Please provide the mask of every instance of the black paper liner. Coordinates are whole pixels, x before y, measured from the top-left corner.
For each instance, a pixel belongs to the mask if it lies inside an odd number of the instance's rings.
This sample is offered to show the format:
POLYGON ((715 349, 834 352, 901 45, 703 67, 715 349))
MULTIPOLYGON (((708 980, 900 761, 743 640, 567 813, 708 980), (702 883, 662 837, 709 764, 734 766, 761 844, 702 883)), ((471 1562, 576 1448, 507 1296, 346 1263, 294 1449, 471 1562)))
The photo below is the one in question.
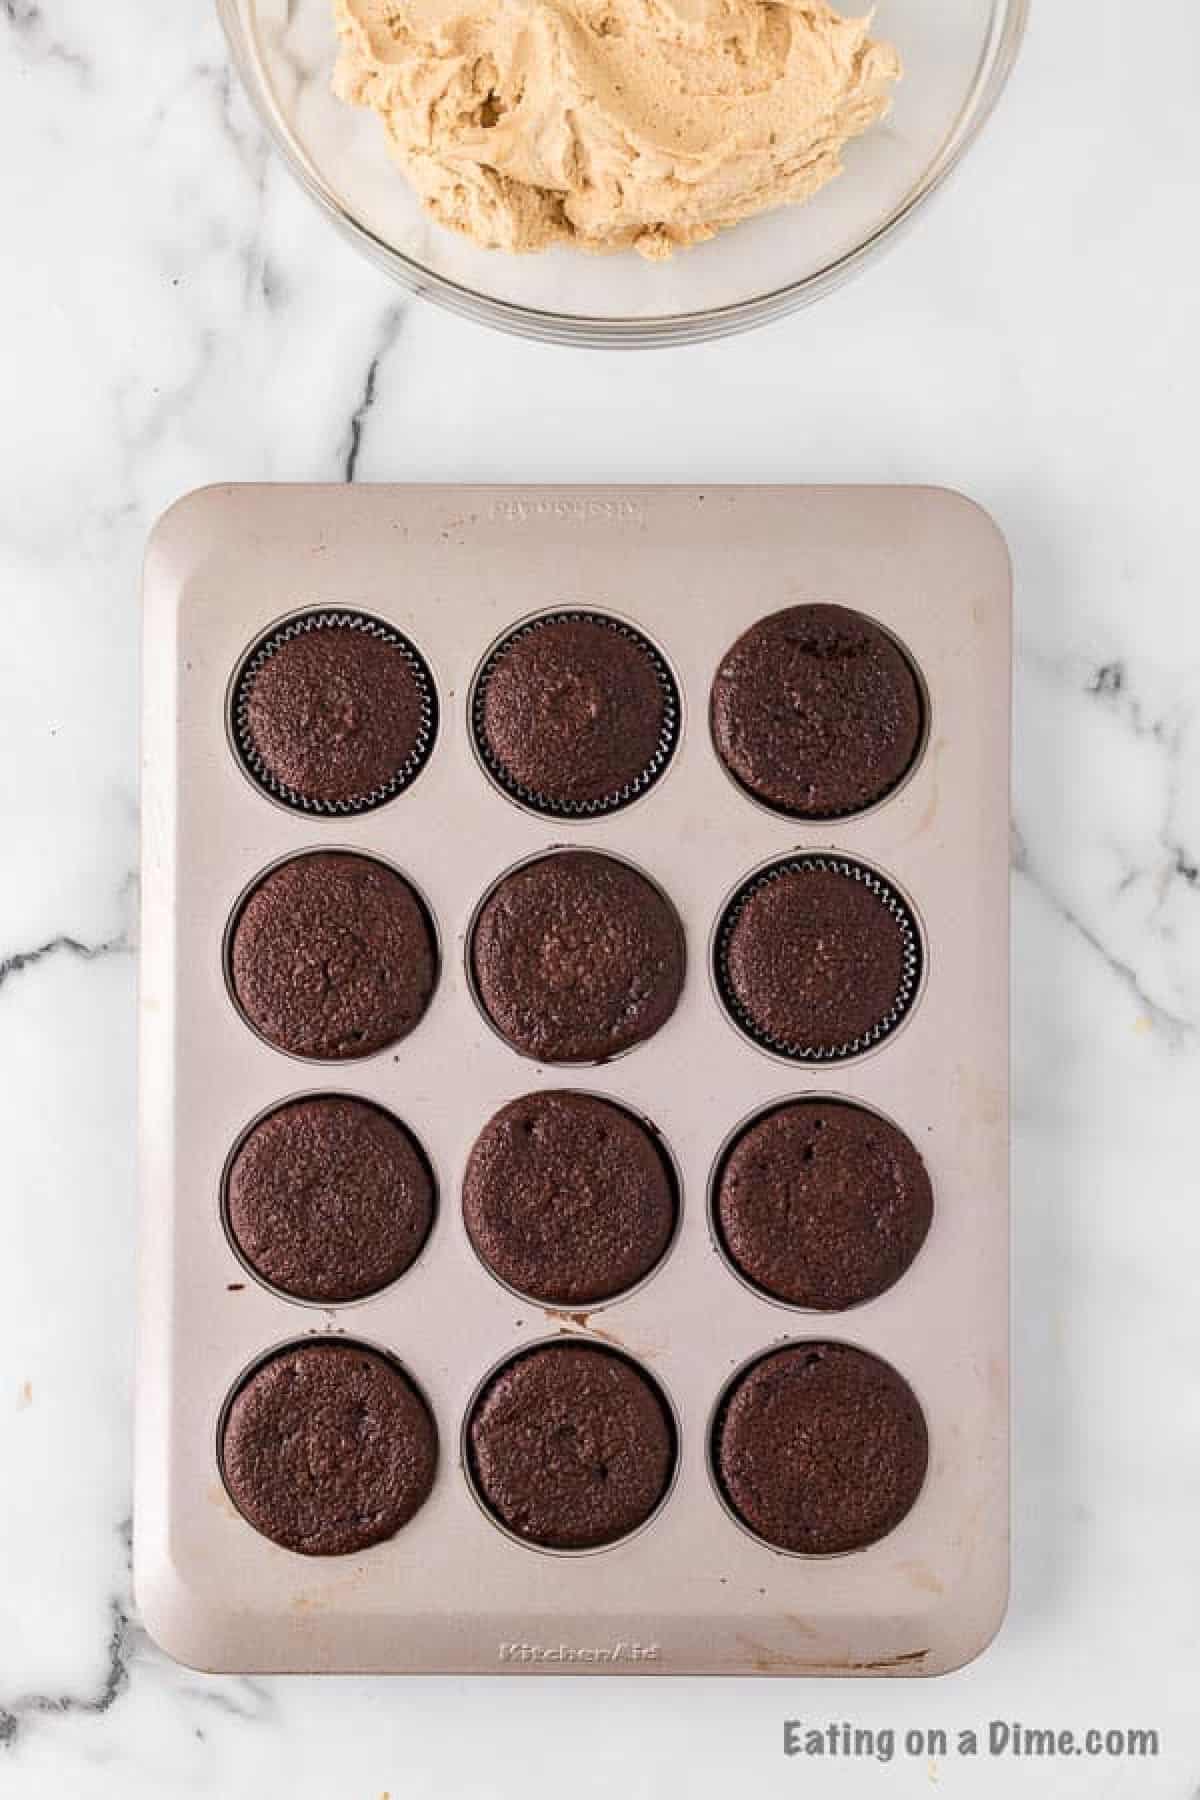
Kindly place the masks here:
POLYGON ((682 709, 679 688, 674 676, 654 644, 634 627, 612 616, 586 609, 561 609, 532 619, 510 631, 490 653, 474 679, 471 704, 471 729, 477 755, 493 783, 518 804, 545 817, 568 819, 593 818, 613 813, 643 796, 664 775, 679 740, 682 709), (620 790, 589 801, 559 801, 526 787, 512 776, 490 747, 483 724, 487 684, 497 666, 516 644, 548 625, 567 622, 587 622, 607 628, 638 649, 652 667, 663 697, 663 725, 655 752, 643 770, 620 790))
POLYGON ((432 754, 438 728, 439 712, 436 691, 428 665, 411 641, 395 628, 364 612, 325 608, 298 613, 260 639, 244 657, 233 682, 230 700, 230 737, 240 763, 255 784, 277 802, 312 817, 345 817, 359 815, 389 802, 410 787, 432 754), (417 687, 421 704, 421 721, 414 749, 389 781, 364 794, 337 801, 320 800, 304 794, 278 779, 262 762, 249 729, 248 708, 254 681, 274 653, 282 646, 305 633, 330 628, 358 631, 389 644, 402 654, 417 687))
POLYGON ((843 1063, 874 1049, 895 1031, 911 1010, 919 991, 924 965, 924 953, 919 926, 908 903, 893 885, 871 867, 853 859, 830 854, 804 854, 779 860, 749 877, 727 904, 719 922, 714 943, 714 976, 720 998, 731 1018, 747 1038, 767 1052, 803 1065, 843 1063), (868 887, 899 926, 904 940, 904 962, 900 988, 889 1011, 866 1033, 836 1045, 808 1045, 782 1040, 762 1028, 737 998, 727 969, 728 944, 740 915, 751 898, 782 876, 813 871, 830 872, 868 887))

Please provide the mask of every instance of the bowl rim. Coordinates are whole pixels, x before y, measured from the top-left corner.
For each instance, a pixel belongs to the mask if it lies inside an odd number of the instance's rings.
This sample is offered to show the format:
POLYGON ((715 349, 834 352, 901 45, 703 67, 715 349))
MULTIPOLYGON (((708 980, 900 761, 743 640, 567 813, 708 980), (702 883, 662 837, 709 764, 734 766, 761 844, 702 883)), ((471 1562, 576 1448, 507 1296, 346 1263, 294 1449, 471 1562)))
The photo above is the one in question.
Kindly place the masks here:
POLYGON ((1031 0, 994 0, 992 20, 969 90, 935 157, 907 196, 856 245, 806 276, 758 296, 699 311, 637 317, 561 314, 499 298, 439 274, 392 246, 341 204, 278 109, 249 52, 237 0, 216 0, 217 13, 238 78, 257 118, 292 175, 343 237, 410 293, 457 315, 526 339, 585 348, 662 348, 714 340, 777 320, 835 291, 898 239, 932 195, 941 188, 992 117, 1017 62, 1027 26, 1031 0))

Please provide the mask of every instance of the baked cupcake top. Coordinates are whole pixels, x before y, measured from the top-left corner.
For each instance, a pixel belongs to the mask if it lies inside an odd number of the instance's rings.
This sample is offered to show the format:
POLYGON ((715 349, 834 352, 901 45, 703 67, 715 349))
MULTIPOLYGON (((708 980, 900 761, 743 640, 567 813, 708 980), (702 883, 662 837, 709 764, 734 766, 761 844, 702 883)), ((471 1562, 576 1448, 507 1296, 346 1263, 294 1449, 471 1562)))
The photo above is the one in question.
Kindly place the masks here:
POLYGON ((437 719, 432 684, 420 658, 399 634, 366 616, 315 612, 283 626, 250 655, 234 696, 235 739, 250 773, 272 794, 310 811, 358 811, 389 797, 411 781, 430 749, 437 719))
POLYGON ((891 1532, 909 1512, 923 1484, 928 1461, 928 1433, 921 1407, 907 1382, 886 1362, 862 1350, 840 1343, 804 1342, 764 1356, 734 1383, 718 1414, 713 1446, 716 1471, 722 1490, 737 1516, 762 1540, 783 1550, 814 1555, 836 1554, 865 1547, 891 1532))
POLYGON ((551 1063, 599 1062, 651 1037, 667 1020, 676 1006, 684 976, 684 935, 673 907, 645 877, 617 859, 588 851, 563 851, 526 864, 504 877, 479 910, 470 947, 478 997, 497 1029, 521 1053, 551 1063))
POLYGON ((649 1130, 622 1108, 607 1101, 579 1093, 548 1091, 530 1094, 505 1106, 485 1125, 470 1154, 463 1186, 463 1213, 468 1232, 482 1259, 502 1281, 538 1302, 552 1306, 576 1306, 605 1300, 635 1285, 656 1265, 670 1241, 675 1219, 674 1183, 666 1159, 649 1130))
POLYGON ((493 652, 477 683, 474 705, 475 734, 485 764, 502 787, 524 803, 547 813, 569 816, 610 810, 643 792, 666 767, 678 727, 678 696, 666 666, 646 638, 621 622, 599 615, 566 613, 535 620, 519 628, 493 652))
POLYGON ((226 1192, 228 1228, 244 1259, 263 1280, 297 1299, 328 1304, 353 1301, 382 1288, 408 1269, 426 1239, 432 1220, 434 1193, 429 1167, 406 1130, 383 1109, 352 1097, 328 1096, 291 1101, 258 1122, 244 1138, 229 1168, 226 1192))
POLYGON ((821 1061, 862 1053, 896 1025, 914 998, 920 975, 920 946, 915 923, 895 890, 863 865, 822 857, 804 857, 781 863, 751 879, 727 910, 716 945, 718 986, 738 1023, 763 1046, 801 1061, 821 1061))
POLYGON ((436 953, 431 924, 410 885, 392 869, 363 854, 332 851, 300 854, 270 870, 249 894, 234 923, 230 944, 230 972, 235 995, 250 1024, 268 1041, 288 1053, 334 1061, 369 1054, 408 1035, 429 1004, 436 978, 436 953))
POLYGON ((653 1384, 622 1355, 567 1342, 522 1352, 495 1375, 474 1406, 467 1431, 475 1487, 488 1508, 516 1536, 547 1548, 586 1549, 614 1542, 642 1524, 658 1506, 669 1484, 675 1456, 674 1431, 665 1405, 653 1384))
POLYGON ((354 1553, 393 1535, 413 1517, 431 1491, 437 1458, 437 1430, 423 1400, 397 1366, 379 1354, 352 1343, 316 1342, 284 1350, 259 1366, 239 1388, 228 1408, 222 1440, 222 1465, 228 1491, 241 1512, 259 1532, 286 1548, 310 1556, 354 1553))
POLYGON ((898 785, 911 766, 922 740, 923 708, 920 687, 907 657, 887 632, 865 616, 834 604, 807 604, 787 608, 756 623, 730 648, 717 671, 711 693, 711 726, 716 750, 737 781, 762 803, 798 818, 825 819, 849 815, 874 805, 898 785))
POLYGON ((770 1296, 796 1306, 824 1310, 847 1308, 883 1293, 906 1271, 924 1241, 932 1216, 932 1191, 926 1166, 908 1138, 895 1125, 864 1108, 836 1101, 807 1100, 784 1103, 751 1123, 734 1142, 719 1170, 714 1197, 716 1225, 730 1259, 748 1280, 770 1296))

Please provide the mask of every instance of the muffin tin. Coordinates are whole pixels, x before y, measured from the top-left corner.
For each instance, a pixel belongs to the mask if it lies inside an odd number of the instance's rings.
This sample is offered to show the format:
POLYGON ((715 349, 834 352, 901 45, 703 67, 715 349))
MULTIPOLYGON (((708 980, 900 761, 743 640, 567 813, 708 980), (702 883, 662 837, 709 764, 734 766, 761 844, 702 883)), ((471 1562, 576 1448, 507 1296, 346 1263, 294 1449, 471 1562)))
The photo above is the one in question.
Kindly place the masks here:
POLYGON ((143 747, 142 1204, 135 1551, 138 1598, 150 1632, 178 1659, 211 1670, 856 1674, 934 1674, 960 1665, 991 1639, 1007 1594, 1009 568, 1003 541, 987 517, 960 496, 932 489, 598 489, 225 487, 188 496, 155 528, 146 565, 143 747), (654 1124, 679 1180, 677 1231, 665 1257, 628 1294, 571 1314, 522 1300, 489 1274, 466 1235, 459 1196, 469 1149, 492 1114, 524 1094, 563 1087, 609 1098, 654 1124), (712 748, 707 699, 718 661, 749 624, 784 606, 821 599, 863 612, 893 633, 913 661, 926 697, 925 743, 906 782, 866 814, 813 825, 773 814, 738 790, 712 748), (650 1040, 603 1064, 546 1067, 515 1053, 481 1013, 469 973, 469 932, 480 901, 506 869, 568 844, 625 859, 663 889, 683 922, 689 964, 678 1008, 650 1040), (913 1264, 879 1297, 842 1313, 809 1313, 770 1299, 731 1270, 710 1222, 711 1181, 735 1129, 789 1097, 860 1102, 909 1134, 933 1180, 934 1222, 913 1264), (231 1501, 220 1466, 222 1420, 245 1375, 280 1347, 323 1339, 361 1344, 396 1361, 432 1411, 440 1446, 430 1498, 398 1533, 358 1554, 303 1557, 259 1534, 231 1501), (845 1555, 775 1551, 731 1515, 709 1449, 731 1377, 776 1348, 809 1341, 865 1349, 891 1366, 915 1392, 928 1432, 929 1466, 914 1506, 884 1538, 845 1555), (426 1014, 407 1037, 370 1057, 319 1064, 285 1055, 248 1028, 227 982, 226 938, 240 899, 274 863, 312 849, 358 851, 402 870, 430 912, 440 948, 439 980, 426 1014), (428 1157, 438 1198, 431 1231, 412 1264, 388 1287, 344 1307, 308 1305, 262 1283, 237 1255, 225 1226, 224 1174, 249 1125, 280 1104, 313 1093, 358 1096, 398 1118, 428 1157), (519 1540, 487 1513, 471 1482, 465 1424, 473 1399, 500 1364, 539 1343, 569 1340, 621 1353, 653 1379, 671 1414, 677 1456, 662 1504, 627 1538, 584 1552, 550 1551, 519 1540), (544 817, 490 779, 472 728, 476 683, 499 643, 533 616, 576 612, 614 619, 650 641, 679 700, 673 743, 653 782, 593 815, 544 817), (310 613, 363 618, 399 635, 429 672, 432 741, 387 802, 329 817, 274 798, 247 778, 235 748, 237 675, 260 643, 310 613), (748 1036, 723 1002, 722 928, 749 883, 810 858, 877 886, 905 919, 913 950, 902 1015, 874 1040, 810 1058, 748 1036))

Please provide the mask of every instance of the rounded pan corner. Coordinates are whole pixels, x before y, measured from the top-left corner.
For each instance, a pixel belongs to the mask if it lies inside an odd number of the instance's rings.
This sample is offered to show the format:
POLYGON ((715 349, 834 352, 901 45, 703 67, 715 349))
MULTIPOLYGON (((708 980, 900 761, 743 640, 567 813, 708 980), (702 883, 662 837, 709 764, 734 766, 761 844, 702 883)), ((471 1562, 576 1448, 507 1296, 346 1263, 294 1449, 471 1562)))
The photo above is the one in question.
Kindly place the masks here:
POLYGON ((212 1674, 240 1672, 227 1656, 220 1653, 228 1638, 229 1615, 213 1608, 202 1584, 190 1585, 166 1555, 135 1555, 134 1599, 138 1620, 155 1646, 175 1663, 199 1673, 212 1674))
POLYGON ((209 511, 226 505, 235 491, 234 483, 206 483, 185 491, 169 502, 153 523, 147 535, 147 546, 151 549, 170 539, 171 534, 183 527, 191 530, 193 513, 202 516, 209 511))
POLYGON ((143 592, 148 601, 159 590, 167 590, 185 574, 198 556, 206 553, 212 541, 212 533, 220 515, 227 512, 231 501, 238 490, 231 483, 210 483, 187 491, 168 504, 156 519, 147 536, 143 562, 143 592))
POLYGON ((998 1591, 979 1615, 966 1622, 962 1631, 947 1642, 942 1652, 936 1653, 925 1667, 915 1672, 928 1679, 934 1679, 958 1673, 981 1658, 991 1647, 1003 1628, 1009 1611, 1011 1596, 1010 1567, 1006 1562, 998 1591))
POLYGON ((1013 583, 1012 553, 1006 534, 993 513, 979 501, 962 490, 944 485, 930 485, 919 491, 936 501, 950 512, 959 513, 964 527, 978 543, 976 554, 987 544, 995 554, 1004 576, 1002 599, 1006 607, 1010 606, 1013 583))

